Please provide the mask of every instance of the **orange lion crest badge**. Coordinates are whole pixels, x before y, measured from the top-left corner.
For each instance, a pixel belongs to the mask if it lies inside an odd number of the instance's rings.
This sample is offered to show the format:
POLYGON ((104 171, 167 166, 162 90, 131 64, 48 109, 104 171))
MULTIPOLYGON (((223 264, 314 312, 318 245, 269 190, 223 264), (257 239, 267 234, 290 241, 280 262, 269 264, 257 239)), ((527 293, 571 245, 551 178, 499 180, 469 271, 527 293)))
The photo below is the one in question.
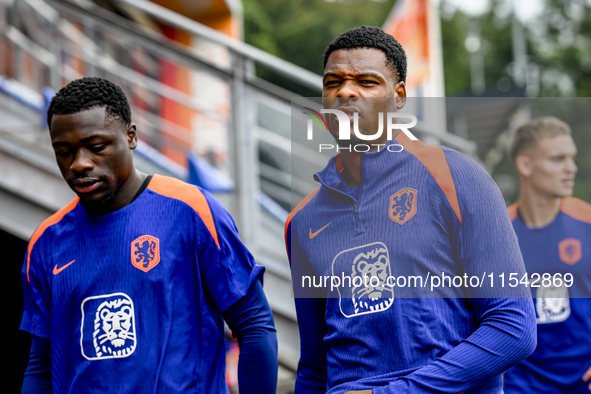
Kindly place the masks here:
POLYGON ((573 265, 577 263, 582 257, 582 251, 581 242, 574 238, 566 238, 558 244, 559 253, 559 257, 561 261, 569 265, 573 265))
POLYGON ((159 264, 160 260, 159 239, 153 236, 147 235, 143 235, 135 239, 131 244, 131 261, 133 266, 144 272, 147 272, 159 264))
POLYGON ((417 211, 417 190, 410 188, 404 188, 391 195, 389 202, 389 217, 392 221, 401 225, 404 224, 414 217, 417 211))

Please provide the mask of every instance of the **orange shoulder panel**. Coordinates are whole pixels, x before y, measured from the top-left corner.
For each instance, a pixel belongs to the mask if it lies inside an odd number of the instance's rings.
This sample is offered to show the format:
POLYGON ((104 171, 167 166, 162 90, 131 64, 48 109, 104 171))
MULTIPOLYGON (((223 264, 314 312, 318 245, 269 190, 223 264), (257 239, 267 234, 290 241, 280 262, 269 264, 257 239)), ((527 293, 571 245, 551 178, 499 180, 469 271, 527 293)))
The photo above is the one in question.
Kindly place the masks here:
POLYGON ((452 208, 456 214, 460 222, 462 222, 461 213, 456 190, 449 166, 442 148, 438 146, 426 144, 418 140, 414 141, 409 139, 402 131, 396 137, 396 141, 406 150, 413 154, 427 169, 444 192, 452 208))
POLYGON ((519 200, 518 200, 508 207, 508 211, 511 222, 512 221, 517 217, 518 213, 519 200))
POLYGON ((306 196, 293 210, 289 215, 286 221, 284 232, 284 236, 287 247, 287 230, 291 221, 291 220, 300 210, 304 208, 307 203, 317 194, 320 189, 320 187, 319 187, 313 191, 306 196))
POLYGON ((34 245, 47 228, 61 221, 64 216, 75 208, 78 203, 79 198, 77 197, 69 203, 64 207, 48 218, 36 229, 31 238, 28 245, 27 252, 27 280, 30 284, 30 279, 29 274, 31 253, 34 245))
POLYGON ((344 169, 344 166, 341 154, 340 152, 334 156, 335 158, 335 164, 336 168, 339 173, 342 173, 344 169))
POLYGON ((190 185, 177 179, 155 174, 148 185, 148 189, 164 196, 185 202, 187 204, 196 211, 211 234, 218 248, 220 248, 217 232, 211 211, 208 203, 204 195, 196 186, 190 185))
POLYGON ((588 224, 591 224, 591 205, 580 199, 572 197, 566 197, 562 199, 561 206, 561 211, 575 219, 588 224))

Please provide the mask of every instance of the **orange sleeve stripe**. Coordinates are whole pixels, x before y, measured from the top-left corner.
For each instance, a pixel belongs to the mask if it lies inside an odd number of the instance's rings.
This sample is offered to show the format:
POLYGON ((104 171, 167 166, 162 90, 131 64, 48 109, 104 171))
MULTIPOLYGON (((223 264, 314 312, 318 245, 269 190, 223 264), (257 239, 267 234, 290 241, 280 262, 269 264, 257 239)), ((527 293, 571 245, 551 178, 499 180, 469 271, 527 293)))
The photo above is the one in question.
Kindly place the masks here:
MULTIPOLYGON (((291 220, 300 210, 304 208, 307 203, 317 194, 320 189, 320 187, 319 187, 313 191, 306 196, 293 210, 289 215, 286 221, 284 232, 284 237, 286 245, 286 249, 288 244, 287 235, 287 230, 291 221, 291 220)), ((289 255, 289 250, 288 253, 289 255)))
POLYGON ((31 253, 34 245, 47 228, 57 223, 62 220, 64 216, 75 208, 78 203, 79 198, 77 197, 69 203, 64 207, 48 218, 39 226, 33 234, 29 242, 27 250, 27 280, 30 284, 30 278, 29 274, 30 266, 31 253))
POLYGON ((518 212, 519 200, 518 200, 507 208, 508 210, 509 216, 511 221, 514 221, 518 214, 518 212))
POLYGON ((211 211, 208 203, 202 192, 195 186, 190 185, 176 179, 155 174, 152 178, 148 186, 149 189, 161 195, 178 200, 183 201, 196 211, 202 220, 212 236, 219 250, 220 247, 217 232, 211 211))
POLYGON ((589 224, 591 224, 591 205, 577 198, 571 197, 566 197, 562 199, 561 206, 561 211, 576 220, 589 224))
POLYGON ((445 154, 442 148, 438 146, 425 144, 418 140, 412 141, 401 131, 395 140, 406 150, 413 154, 427 169, 444 192, 451 206, 461 223, 462 220, 459 203, 455 186, 448 163, 445 157, 445 154))

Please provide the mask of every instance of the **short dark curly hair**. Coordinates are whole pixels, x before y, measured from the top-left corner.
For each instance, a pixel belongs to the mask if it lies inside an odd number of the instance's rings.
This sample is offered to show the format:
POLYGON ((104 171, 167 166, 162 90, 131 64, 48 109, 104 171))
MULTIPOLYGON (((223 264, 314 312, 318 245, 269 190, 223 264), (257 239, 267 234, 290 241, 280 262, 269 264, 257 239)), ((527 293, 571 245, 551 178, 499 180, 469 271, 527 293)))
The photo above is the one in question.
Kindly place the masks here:
POLYGON ((68 115, 73 114, 97 107, 105 107, 107 115, 119 120, 127 128, 131 123, 131 110, 126 96, 120 87, 105 79, 96 77, 85 77, 71 82, 60 90, 52 99, 47 112, 47 121, 50 129, 53 115, 68 115))
POLYGON ((399 81, 406 82, 407 66, 407 60, 405 52, 401 45, 394 37, 375 26, 361 26, 346 31, 333 40, 327 47, 324 53, 324 67, 326 67, 327 61, 329 56, 333 51, 343 49, 371 48, 375 48, 383 51, 386 57, 386 65, 393 69, 394 73, 399 81))

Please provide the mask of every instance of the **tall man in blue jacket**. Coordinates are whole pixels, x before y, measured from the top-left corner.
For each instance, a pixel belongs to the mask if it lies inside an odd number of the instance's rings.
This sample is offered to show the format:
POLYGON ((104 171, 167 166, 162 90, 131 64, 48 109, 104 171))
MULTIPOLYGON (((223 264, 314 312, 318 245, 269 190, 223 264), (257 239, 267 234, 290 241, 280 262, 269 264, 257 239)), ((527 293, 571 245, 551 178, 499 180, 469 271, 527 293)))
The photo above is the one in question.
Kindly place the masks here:
MULTIPOLYGON (((329 116, 329 128, 340 148, 340 154, 330 159, 325 169, 314 175, 320 186, 294 209, 286 224, 286 240, 291 266, 301 343, 301 356, 297 372, 296 393, 460 393, 498 393, 502 391, 501 373, 530 354, 535 348, 535 315, 527 289, 518 288, 506 293, 490 285, 453 287, 433 293, 402 286, 394 288, 387 278, 413 278, 483 276, 525 272, 517 241, 498 188, 485 171, 471 159, 451 149, 423 144, 401 132, 389 141, 386 132, 372 142, 374 148, 367 152, 355 152, 355 145, 367 142, 357 136, 341 140, 335 118, 329 116), (306 279, 334 275, 359 285, 315 288, 307 286, 306 279)), ((343 33, 327 47, 324 58, 323 107, 342 111, 353 121, 357 115, 363 135, 375 134, 376 112, 390 112, 402 109, 406 99, 406 57, 403 49, 395 39, 378 28, 362 26, 343 33)))

